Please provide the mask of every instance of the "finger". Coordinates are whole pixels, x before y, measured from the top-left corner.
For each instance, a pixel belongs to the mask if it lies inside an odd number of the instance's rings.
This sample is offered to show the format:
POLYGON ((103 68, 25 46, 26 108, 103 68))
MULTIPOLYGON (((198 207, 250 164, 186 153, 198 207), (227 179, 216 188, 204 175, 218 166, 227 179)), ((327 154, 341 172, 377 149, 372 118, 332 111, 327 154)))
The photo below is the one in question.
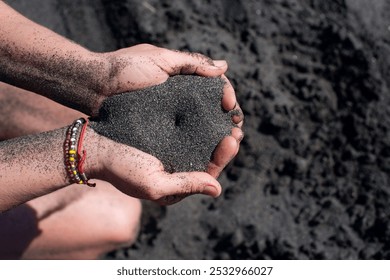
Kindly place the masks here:
POLYGON ((202 76, 211 77, 215 77, 220 76, 226 72, 228 67, 227 62, 223 60, 213 60, 206 56, 198 53, 193 53, 173 51, 173 60, 175 67, 172 67, 167 73, 171 75, 182 74, 196 74, 202 76))
POLYGON ((242 120, 241 122, 237 123, 237 127, 241 129, 243 125, 244 121, 242 120))
POLYGON ((239 128, 238 127, 234 127, 232 130, 232 132, 231 136, 236 139, 236 140, 239 144, 242 140, 244 136, 244 135, 243 131, 239 128))
POLYGON ((174 173, 170 174, 166 173, 164 177, 160 179, 161 184, 163 189, 162 192, 163 196, 176 195, 184 198, 185 197, 194 194, 203 194, 215 197, 219 196, 221 192, 221 187, 218 181, 209 174, 205 172, 182 172, 178 173, 174 173))
POLYGON ((223 90, 222 107, 225 111, 229 111, 233 110, 237 103, 235 92, 233 87, 228 79, 225 75, 222 75, 221 77, 224 81, 225 82, 223 90))
POLYGON ((244 115, 237 101, 234 89, 231 84, 230 82, 225 75, 221 75, 222 79, 225 81, 224 90, 222 101, 222 106, 225 111, 231 111, 232 116, 232 120, 237 126, 241 128, 243 124, 244 115))
POLYGON ((239 137, 236 131, 234 136, 228 136, 223 139, 218 145, 213 153, 213 157, 211 161, 208 165, 207 170, 208 173, 215 178, 217 178, 225 167, 234 157, 237 153, 239 148, 238 140, 234 137, 240 138, 239 137))
POLYGON ((233 122, 240 127, 242 127, 244 118, 244 114, 243 114, 242 110, 238 104, 237 102, 232 111, 231 110, 232 120, 233 122))

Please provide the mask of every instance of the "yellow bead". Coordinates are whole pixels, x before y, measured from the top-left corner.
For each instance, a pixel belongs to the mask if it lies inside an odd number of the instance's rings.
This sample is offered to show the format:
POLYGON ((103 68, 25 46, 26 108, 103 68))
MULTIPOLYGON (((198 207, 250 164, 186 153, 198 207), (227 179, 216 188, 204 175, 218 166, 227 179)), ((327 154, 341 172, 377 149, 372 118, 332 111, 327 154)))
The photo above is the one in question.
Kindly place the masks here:
POLYGON ((74 170, 73 173, 75 176, 77 173, 77 171, 74 170))
POLYGON ((74 161, 75 159, 73 157, 69 157, 69 161, 74 161))
POLYGON ((69 154, 76 154, 76 151, 74 150, 69 150, 69 154))
POLYGON ((79 182, 79 184, 83 184, 84 183, 81 179, 79 182))

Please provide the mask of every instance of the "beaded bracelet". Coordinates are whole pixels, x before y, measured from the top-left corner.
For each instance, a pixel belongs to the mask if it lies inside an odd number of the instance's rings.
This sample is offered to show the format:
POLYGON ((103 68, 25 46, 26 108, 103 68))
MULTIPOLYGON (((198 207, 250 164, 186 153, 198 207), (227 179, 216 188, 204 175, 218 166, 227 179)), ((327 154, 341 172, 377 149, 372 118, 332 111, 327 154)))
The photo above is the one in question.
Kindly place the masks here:
POLYGON ((64 144, 64 159, 67 172, 72 183, 85 184, 91 187, 95 187, 96 184, 89 183, 83 169, 83 165, 85 161, 86 157, 86 152, 84 149, 81 153, 85 132, 88 124, 88 122, 85 118, 78 119, 71 125, 69 127, 66 134, 66 138, 64 144))

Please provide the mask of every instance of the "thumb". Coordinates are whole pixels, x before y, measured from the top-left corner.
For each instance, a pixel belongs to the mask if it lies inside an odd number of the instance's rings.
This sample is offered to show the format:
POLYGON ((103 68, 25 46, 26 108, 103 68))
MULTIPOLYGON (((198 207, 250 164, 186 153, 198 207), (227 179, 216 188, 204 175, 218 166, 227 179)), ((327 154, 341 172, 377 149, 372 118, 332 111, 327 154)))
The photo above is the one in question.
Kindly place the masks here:
POLYGON ((176 62, 180 69, 176 69, 177 73, 173 74, 196 74, 202 76, 211 77, 215 77, 223 75, 227 70, 228 66, 226 60, 213 60, 206 56, 198 53, 193 53, 179 52, 179 55, 176 56, 176 62))
POLYGON ((209 174, 205 172, 179 172, 181 173, 166 174, 162 182, 163 189, 162 191, 165 196, 170 195, 175 195, 186 196, 194 194, 203 194, 208 195, 213 197, 217 197, 221 194, 222 188, 218 181, 209 174))

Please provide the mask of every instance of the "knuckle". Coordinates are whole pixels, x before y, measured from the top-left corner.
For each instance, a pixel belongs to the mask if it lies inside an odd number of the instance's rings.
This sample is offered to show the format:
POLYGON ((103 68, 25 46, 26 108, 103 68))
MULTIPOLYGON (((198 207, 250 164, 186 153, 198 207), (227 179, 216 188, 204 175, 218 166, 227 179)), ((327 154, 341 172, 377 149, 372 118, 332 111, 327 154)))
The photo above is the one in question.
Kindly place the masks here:
POLYGON ((142 43, 138 45, 139 47, 146 48, 151 49, 149 48, 154 48, 156 47, 152 45, 147 43, 142 43))

